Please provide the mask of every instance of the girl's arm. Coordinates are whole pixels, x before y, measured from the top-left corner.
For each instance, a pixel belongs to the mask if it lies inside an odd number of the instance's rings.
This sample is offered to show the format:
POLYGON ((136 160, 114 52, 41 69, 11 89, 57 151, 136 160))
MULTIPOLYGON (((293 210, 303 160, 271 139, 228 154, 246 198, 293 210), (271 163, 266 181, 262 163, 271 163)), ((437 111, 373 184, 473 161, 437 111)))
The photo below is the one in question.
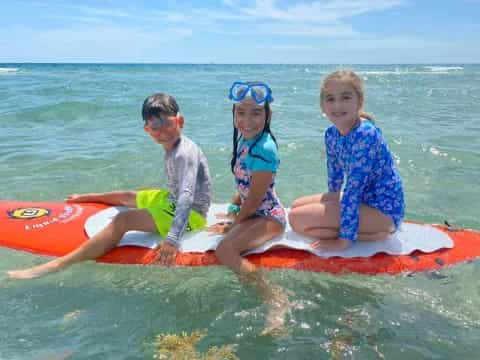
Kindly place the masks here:
POLYGON ((240 211, 236 217, 232 225, 233 226, 249 218, 254 215, 256 211, 260 206, 264 196, 267 191, 270 184, 272 182, 273 172, 269 171, 256 171, 252 173, 251 184, 248 196, 243 203, 241 207, 240 211))
POLYGON ((359 224, 359 211, 366 185, 371 174, 375 169, 378 147, 378 139, 377 134, 374 129, 368 129, 355 139, 355 143, 352 147, 352 153, 350 157, 350 170, 347 175, 347 179, 341 201, 339 238, 353 242, 357 240, 359 224))
POLYGON ((240 206, 241 204, 241 200, 239 192, 237 191, 232 198, 232 204, 240 206))
POLYGON ((329 128, 325 133, 325 142, 326 150, 327 166, 328 182, 328 186, 329 192, 335 193, 336 192, 340 192, 343 182, 344 178, 344 174, 342 169, 339 164, 338 157, 335 150, 335 136, 332 132, 334 128, 329 128))

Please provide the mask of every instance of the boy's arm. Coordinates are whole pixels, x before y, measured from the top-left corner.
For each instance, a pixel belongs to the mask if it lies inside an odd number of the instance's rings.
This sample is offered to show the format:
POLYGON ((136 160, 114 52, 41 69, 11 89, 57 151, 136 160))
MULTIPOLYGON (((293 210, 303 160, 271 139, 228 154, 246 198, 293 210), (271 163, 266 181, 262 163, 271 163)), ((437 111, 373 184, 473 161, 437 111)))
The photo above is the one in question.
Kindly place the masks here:
POLYGON ((181 240, 187 226, 190 212, 191 211, 194 198, 196 184, 199 165, 198 157, 189 155, 182 155, 177 158, 175 166, 176 172, 176 178, 180 180, 178 191, 178 197, 176 200, 176 207, 174 219, 165 241, 179 248, 181 240))

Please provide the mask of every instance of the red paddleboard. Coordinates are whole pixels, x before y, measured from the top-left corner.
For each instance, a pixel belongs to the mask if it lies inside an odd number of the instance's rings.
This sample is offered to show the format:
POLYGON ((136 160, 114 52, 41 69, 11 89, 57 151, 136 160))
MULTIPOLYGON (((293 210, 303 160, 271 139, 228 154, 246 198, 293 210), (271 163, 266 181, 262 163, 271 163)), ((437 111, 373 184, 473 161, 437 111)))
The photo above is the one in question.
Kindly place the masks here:
MULTIPOLYGON (((370 257, 359 257, 347 258, 337 257, 323 258, 305 251, 289 249, 273 249, 261 254, 248 255, 248 259, 257 265, 267 268, 279 268, 332 273, 354 273, 375 274, 386 273, 390 274, 439 269, 450 265, 475 259, 480 256, 480 232, 466 229, 450 229, 445 226, 425 224, 448 235, 453 242, 453 248, 445 248, 429 253, 415 251, 408 255, 391 255, 384 253, 378 253, 370 257)), ((0 246, 43 255, 60 256, 67 254, 89 239, 84 229, 85 221, 91 216, 108 207, 100 204, 87 204, 52 202, 28 202, 0 201, 0 246)), ((101 262, 127 264, 153 264, 155 250, 136 246, 122 246, 114 249, 97 260, 101 262)), ((204 253, 177 253, 176 266, 203 266, 219 264, 212 250, 204 253)))

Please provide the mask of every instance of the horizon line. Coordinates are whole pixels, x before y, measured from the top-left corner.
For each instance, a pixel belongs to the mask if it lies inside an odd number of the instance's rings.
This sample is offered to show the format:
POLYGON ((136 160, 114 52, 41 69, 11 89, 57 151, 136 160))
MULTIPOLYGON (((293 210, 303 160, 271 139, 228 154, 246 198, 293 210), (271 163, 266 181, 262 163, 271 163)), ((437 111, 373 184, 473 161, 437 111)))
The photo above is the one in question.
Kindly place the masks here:
POLYGON ((142 62, 61 62, 24 62, 20 62, 0 62, 0 65, 20 64, 27 65, 337 65, 403 65, 476 65, 480 65, 480 62, 406 62, 392 63, 388 62, 372 63, 293 63, 239 63, 217 62, 142 62))

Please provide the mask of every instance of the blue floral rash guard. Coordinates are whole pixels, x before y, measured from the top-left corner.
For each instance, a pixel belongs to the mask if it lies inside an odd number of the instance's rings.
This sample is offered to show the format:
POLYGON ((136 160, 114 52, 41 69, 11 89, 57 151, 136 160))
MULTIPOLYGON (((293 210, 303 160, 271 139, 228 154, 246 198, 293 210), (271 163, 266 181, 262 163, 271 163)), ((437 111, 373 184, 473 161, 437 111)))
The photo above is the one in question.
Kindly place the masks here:
POLYGON ((400 226, 404 216, 405 203, 401 179, 396 167, 391 153, 379 129, 371 121, 363 120, 344 137, 335 126, 331 125, 325 132, 328 178, 328 187, 330 192, 340 192, 345 178, 346 178, 341 204, 339 238, 346 239, 356 243, 358 233, 360 204, 363 203, 380 211, 391 218, 396 230, 400 226))

